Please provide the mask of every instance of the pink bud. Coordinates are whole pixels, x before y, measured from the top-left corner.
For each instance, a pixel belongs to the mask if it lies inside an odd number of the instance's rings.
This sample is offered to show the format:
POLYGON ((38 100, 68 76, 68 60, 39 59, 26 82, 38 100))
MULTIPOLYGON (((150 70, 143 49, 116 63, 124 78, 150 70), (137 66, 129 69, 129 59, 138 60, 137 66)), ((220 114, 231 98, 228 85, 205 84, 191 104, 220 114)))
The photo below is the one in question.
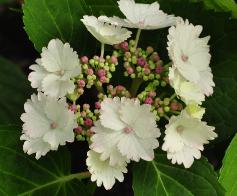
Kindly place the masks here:
POLYGON ((133 74, 134 72, 134 71, 132 67, 128 67, 127 70, 128 74, 133 74))
POLYGON ((164 68, 163 67, 159 65, 156 69, 156 73, 159 74, 161 74, 164 70, 164 68))
POLYGON ((122 85, 118 85, 116 88, 117 91, 120 92, 124 90, 125 89, 122 85))
POLYGON ((152 91, 150 92, 149 93, 149 97, 153 97, 152 98, 156 96, 156 92, 152 91))
POLYGON ((81 134, 83 130, 84 129, 80 126, 78 126, 78 127, 74 129, 74 132, 78 134, 81 134))
POLYGON ((170 106, 171 110, 175 111, 178 110, 179 107, 177 103, 173 102, 172 102, 170 106))
POLYGON ((151 97, 147 97, 144 102, 146 104, 150 104, 150 106, 153 102, 153 99, 151 97))
POLYGON ((143 58, 138 58, 137 63, 138 65, 143 66, 146 64, 146 60, 143 58))
POLYGON ((106 75, 106 70, 102 69, 99 69, 97 73, 98 76, 101 77, 106 75))
POLYGON ((94 72, 93 69, 89 68, 87 71, 88 76, 89 75, 93 75, 94 72))
POLYGON ((101 107, 101 103, 100 102, 96 102, 95 104, 95 108, 98 109, 102 108, 101 107))
POLYGON ((87 118, 86 120, 85 118, 84 124, 87 126, 92 126, 93 125, 93 121, 91 119, 87 118))
POLYGON ((87 56, 83 56, 82 58, 81 56, 81 62, 84 64, 88 64, 88 60, 89 60, 87 56))
POLYGON ((85 81, 83 80, 78 80, 77 83, 80 88, 86 87, 85 86, 85 81))
POLYGON ((70 107, 70 110, 74 112, 78 111, 77 110, 77 105, 76 104, 72 104, 70 107))
POLYGON ((150 74, 151 70, 149 68, 145 68, 144 71, 144 72, 146 75, 150 74))
POLYGON ((116 64, 118 61, 117 57, 115 56, 111 56, 110 62, 114 64, 116 64))
POLYGON ((128 46, 128 42, 124 42, 120 43, 120 45, 121 49, 125 49, 123 50, 127 51, 129 50, 128 46))
POLYGON ((101 76, 103 77, 100 77, 100 81, 103 83, 106 83, 107 82, 107 78, 105 76, 101 76))

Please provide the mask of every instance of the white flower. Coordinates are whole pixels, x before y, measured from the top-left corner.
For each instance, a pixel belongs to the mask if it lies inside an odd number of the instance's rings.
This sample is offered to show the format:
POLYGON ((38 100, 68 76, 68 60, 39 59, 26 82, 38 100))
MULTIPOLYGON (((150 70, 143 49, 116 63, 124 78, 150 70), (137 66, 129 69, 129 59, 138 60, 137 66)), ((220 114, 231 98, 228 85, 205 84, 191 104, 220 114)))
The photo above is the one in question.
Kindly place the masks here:
POLYGON ((185 168, 190 168, 194 161, 194 158, 199 159, 201 156, 201 152, 204 148, 203 145, 209 143, 209 140, 214 140, 218 135, 213 131, 215 128, 207 125, 206 122, 202 122, 200 119, 194 118, 187 114, 186 111, 182 111, 180 115, 171 117, 169 123, 166 127, 164 142, 162 148, 165 151, 167 151, 167 158, 170 159, 173 164, 177 163, 178 164, 183 164, 185 168))
POLYGON ((103 16, 99 17, 99 20, 105 22, 120 26, 131 28, 145 29, 149 30, 158 29, 174 25, 176 21, 176 17, 172 15, 168 15, 162 11, 160 9, 160 5, 156 2, 155 2, 151 4, 145 4, 137 3, 136 4, 134 0, 119 0, 118 3, 119 7, 122 12, 126 17, 126 19, 122 19, 118 17, 114 16, 115 17, 109 17, 103 16))
POLYGON ((111 189, 114 184, 116 179, 120 182, 124 181, 124 177, 123 173, 127 173, 127 169, 126 167, 127 165, 125 161, 123 165, 113 166, 110 165, 108 160, 104 160, 106 161, 100 159, 100 154, 97 153, 91 150, 87 153, 88 156, 86 162, 86 163, 91 174, 91 180, 92 182, 96 181, 97 185, 97 186, 101 186, 103 183, 103 185, 107 191, 108 190, 111 189))
POLYGON ((204 94, 208 96, 213 93, 213 88, 215 85, 213 81, 213 76, 210 67, 209 67, 211 56, 209 52, 209 45, 207 44, 211 36, 208 36, 203 38, 199 38, 202 31, 202 25, 195 26, 187 21, 189 20, 184 21, 180 18, 176 26, 172 26, 169 30, 168 40, 168 50, 170 58, 173 62, 173 66, 177 68, 179 72, 185 79, 198 85, 201 90, 204 94))
POLYGON ((29 79, 33 88, 38 88, 39 91, 43 91, 45 95, 58 98, 65 96, 68 92, 69 94, 74 91, 75 87, 74 83, 71 79, 77 76, 81 73, 81 67, 77 53, 72 49, 68 43, 64 44, 58 39, 52 39, 49 43, 47 48, 42 48, 41 58, 36 60, 36 64, 33 65, 29 68, 34 71, 29 74, 29 79))
POLYGON ((205 100, 205 96, 200 87, 196 84, 187 80, 180 74, 176 68, 172 67, 173 68, 169 68, 169 78, 170 84, 174 89, 176 94, 187 104, 189 104, 195 102, 199 104, 201 104, 201 102, 205 100))
POLYGON ((205 112, 205 108, 204 108, 200 106, 196 103, 192 103, 188 105, 187 106, 185 109, 185 110, 187 113, 188 114, 194 118, 200 119, 201 120, 205 112))
POLYGON ((123 156, 127 159, 137 161, 141 158, 145 160, 149 161, 153 160, 154 156, 154 149, 158 147, 159 144, 157 139, 160 135, 160 130, 157 128, 155 115, 150 111, 150 105, 140 105, 140 103, 136 98, 136 100, 124 98, 115 97, 114 99, 106 98, 101 104, 100 118, 100 122, 96 123, 93 129, 96 133, 92 138, 92 147, 94 151, 101 153, 102 159, 110 158, 110 164, 119 164, 119 159, 123 156), (116 155, 117 156, 121 157, 116 159, 116 155))
POLYGON ((36 153, 36 159, 40 158, 40 156, 44 156, 49 150, 57 150, 59 145, 64 145, 68 142, 74 142, 74 136, 73 129, 77 127, 76 119, 74 114, 72 111, 68 110, 68 106, 65 99, 59 99, 59 100, 49 97, 47 97, 40 92, 37 97, 34 93, 31 97, 24 105, 25 113, 22 114, 21 119, 24 122, 23 127, 23 134, 20 139, 25 141, 23 148, 25 152, 29 154, 36 153))
POLYGON ((99 41, 104 44, 113 45, 118 44, 126 40, 131 36, 132 32, 128 31, 127 29, 123 28, 113 25, 106 24, 103 22, 99 21, 96 17, 92 16, 83 16, 83 20, 82 18, 81 20, 84 24, 89 32, 99 41))

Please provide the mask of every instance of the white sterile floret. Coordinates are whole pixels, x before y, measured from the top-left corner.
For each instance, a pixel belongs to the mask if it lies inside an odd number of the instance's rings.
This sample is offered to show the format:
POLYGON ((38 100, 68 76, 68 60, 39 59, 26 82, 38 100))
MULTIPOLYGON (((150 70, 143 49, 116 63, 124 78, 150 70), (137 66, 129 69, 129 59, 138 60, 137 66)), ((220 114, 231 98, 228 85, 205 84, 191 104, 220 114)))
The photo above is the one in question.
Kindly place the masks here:
POLYGON ((65 99, 56 99, 49 97, 47 97, 40 92, 37 97, 34 93, 31 97, 24 105, 25 113, 22 114, 21 119, 24 122, 21 140, 25 140, 23 148, 24 152, 31 154, 36 153, 36 158, 38 159, 46 154, 50 150, 57 150, 59 145, 64 145, 68 142, 74 142, 74 134, 73 129, 77 127, 76 118, 74 113, 68 109, 68 106, 65 99))
POLYGON ((127 167, 126 169, 127 163, 125 162, 124 161, 123 165, 119 165, 113 166, 110 165, 108 160, 104 160, 106 161, 100 159, 100 154, 97 153, 92 150, 89 150, 87 154, 86 164, 87 164, 89 172, 91 173, 91 180, 92 182, 96 181, 97 185, 97 186, 101 187, 102 183, 106 190, 107 190, 111 189, 115 183, 116 179, 120 182, 124 181, 124 177, 123 173, 127 173, 127 167))
POLYGON ((205 108, 204 108, 200 106, 196 103, 192 103, 186 106, 185 111, 186 111, 188 115, 192 116, 194 118, 200 119, 200 121, 205 113, 205 108))
POLYGON ((52 39, 49 43, 47 48, 42 48, 41 58, 36 60, 36 64, 29 66, 32 71, 29 75, 29 81, 31 81, 31 86, 34 88, 38 88, 38 91, 43 91, 45 95, 58 98, 64 96, 68 93, 73 93, 75 87, 74 83, 71 79, 77 76, 81 73, 81 67, 77 53, 72 49, 68 43, 63 44, 59 39, 52 39))
POLYGON ((168 125, 166 125, 166 129, 165 133, 164 142, 162 148, 165 151, 167 151, 167 158, 170 159, 173 164, 177 163, 178 164, 183 164, 185 168, 190 168, 194 161, 194 158, 199 159, 201 158, 201 152, 204 148, 204 144, 208 144, 209 140, 213 140, 218 136, 213 130, 216 128, 209 126, 204 122, 197 118, 191 117, 184 109, 179 116, 173 116, 171 117, 168 125))
POLYGON ((136 99, 120 98, 116 97, 114 98, 105 98, 103 102, 101 103, 100 118, 99 122, 96 123, 94 128, 95 134, 92 138, 92 144, 91 146, 93 150, 101 154, 101 156, 105 158, 109 158, 111 164, 120 164, 119 158, 121 158, 130 160, 139 161, 140 158, 149 161, 153 160, 154 156, 154 149, 158 147, 159 144, 157 139, 160 135, 160 130, 157 128, 155 115, 150 111, 150 105, 140 105, 140 102, 136 99), (117 156, 121 157, 116 159, 116 155, 117 156))
POLYGON ((158 29, 174 25, 176 21, 176 17, 172 15, 168 15, 162 11, 160 9, 160 5, 156 2, 149 4, 135 3, 135 1, 133 0, 119 0, 118 3, 119 7, 122 12, 126 17, 126 19, 122 19, 118 17, 114 16, 115 17, 109 17, 103 16, 99 17, 99 20, 116 25, 130 28, 147 29, 147 30, 158 29))
POLYGON ((95 16, 86 16, 88 15, 82 17, 84 18, 80 20, 84 23, 84 24, 89 32, 99 41, 104 44, 113 45, 118 44, 126 40, 131 36, 132 32, 128 31, 126 28, 122 28, 118 26, 112 25, 107 24, 98 20, 95 16))
POLYGON ((213 94, 213 88, 215 85, 213 81, 213 77, 210 66, 209 68, 211 56, 209 52, 210 48, 208 43, 210 36, 202 38, 199 37, 202 31, 202 26, 199 25, 195 26, 187 21, 189 20, 184 21, 180 18, 175 26, 170 27, 169 31, 168 40, 168 48, 169 55, 173 63, 173 65, 185 79, 196 84, 201 89, 202 93, 208 96, 213 94))
POLYGON ((187 104, 189 104, 195 102, 199 104, 201 104, 201 102, 205 100, 205 96, 200 87, 196 84, 192 82, 187 80, 180 74, 176 68, 172 67, 173 68, 169 68, 169 78, 170 84, 174 89, 176 94, 187 104))

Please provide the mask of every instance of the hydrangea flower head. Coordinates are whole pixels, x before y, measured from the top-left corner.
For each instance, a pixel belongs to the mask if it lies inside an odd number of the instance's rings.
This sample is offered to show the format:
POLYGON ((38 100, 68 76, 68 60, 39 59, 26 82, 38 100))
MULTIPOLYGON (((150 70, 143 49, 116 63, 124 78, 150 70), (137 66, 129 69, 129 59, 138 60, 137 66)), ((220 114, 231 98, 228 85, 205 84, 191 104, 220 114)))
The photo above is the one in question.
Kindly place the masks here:
POLYGON ((210 67, 209 67, 211 56, 209 52, 209 47, 208 43, 210 36, 202 38, 199 37, 202 31, 202 26, 199 25, 195 26, 187 21, 189 20, 184 21, 184 20, 180 18, 175 26, 170 27, 169 31, 168 40, 168 49, 169 55, 172 61, 173 61, 173 65, 185 79, 198 85, 201 90, 204 94, 208 96, 213 93, 213 88, 215 85, 213 81, 213 76, 210 67))
POLYGON ((36 64, 33 65, 29 68, 33 71, 29 75, 29 79, 33 88, 38 88, 39 91, 43 91, 45 95, 51 96, 52 97, 59 98, 64 96, 68 93, 72 93, 75 88, 74 82, 70 79, 78 76, 81 72, 81 67, 77 53, 72 49, 68 43, 63 44, 59 39, 52 39, 49 43, 47 48, 45 47, 42 49, 41 58, 36 60, 36 64))
POLYGON ((96 17, 92 16, 88 16, 86 15, 81 20, 84 24, 89 32, 99 41, 104 44, 113 45, 121 43, 126 40, 131 36, 132 32, 131 32, 124 28, 122 28, 118 26, 106 24, 103 22, 99 21, 96 17))
POLYGON ((117 2, 121 11, 126 17, 126 19, 122 19, 118 17, 114 16, 115 17, 109 17, 103 16, 99 18, 99 20, 116 25, 130 28, 147 29, 147 30, 158 29, 174 25, 176 21, 176 17, 172 15, 168 15, 164 13, 164 12, 160 10, 160 5, 156 2, 149 4, 135 3, 135 1, 133 0, 121 0, 117 2))
POLYGON ((155 115, 150 111, 150 105, 140 105, 140 102, 136 99, 120 98, 117 97, 113 98, 105 98, 101 105, 101 110, 100 123, 96 123, 94 128, 95 134, 92 138, 92 149, 97 152, 104 154, 105 158, 113 159, 114 153, 120 153, 129 160, 139 161, 140 158, 149 161, 153 160, 154 156, 154 149, 158 147, 159 144, 157 139, 160 135, 160 130, 157 128, 155 115), (116 148, 114 150, 108 149, 108 146, 116 148))
POLYGON ((24 122, 23 127, 23 133, 20 140, 25 140, 23 150, 29 154, 36 153, 36 158, 38 159, 46 154, 50 150, 57 150, 59 145, 64 145, 68 142, 74 142, 74 134, 73 129, 77 127, 76 119, 74 113, 68 109, 68 106, 65 99, 56 99, 46 96, 39 92, 38 96, 34 94, 31 97, 24 105, 25 113, 22 114, 21 119, 24 122))
POLYGON ((127 167, 126 169, 127 164, 125 161, 122 165, 118 165, 112 166, 110 165, 108 160, 101 160, 100 158, 100 154, 93 151, 93 150, 89 150, 87 154, 88 157, 87 158, 86 163, 91 174, 91 180, 92 182, 96 181, 98 187, 99 185, 99 187, 103 184, 106 190, 110 190, 115 183, 116 179, 120 182, 124 181, 124 177, 123 173, 127 173, 127 167))
POLYGON ((169 123, 166 127, 164 142, 162 148, 165 151, 167 151, 167 158, 170 159, 173 164, 177 163, 178 164, 183 164, 185 168, 190 168, 194 161, 194 158, 198 159, 201 158, 201 152, 204 148, 203 145, 209 143, 209 140, 214 140, 218 135, 213 131, 215 128, 207 125, 206 123, 197 118, 190 116, 184 109, 179 116, 171 116, 169 123))

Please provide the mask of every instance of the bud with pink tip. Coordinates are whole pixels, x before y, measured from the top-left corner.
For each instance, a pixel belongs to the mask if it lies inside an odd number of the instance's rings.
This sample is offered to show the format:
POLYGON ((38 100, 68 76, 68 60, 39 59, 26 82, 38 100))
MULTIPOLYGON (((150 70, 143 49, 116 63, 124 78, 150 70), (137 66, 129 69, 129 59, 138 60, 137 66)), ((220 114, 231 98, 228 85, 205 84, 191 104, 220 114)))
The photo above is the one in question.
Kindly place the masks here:
POLYGON ((89 59, 88 58, 87 56, 83 56, 82 58, 81 56, 81 62, 84 64, 88 64, 89 59))

